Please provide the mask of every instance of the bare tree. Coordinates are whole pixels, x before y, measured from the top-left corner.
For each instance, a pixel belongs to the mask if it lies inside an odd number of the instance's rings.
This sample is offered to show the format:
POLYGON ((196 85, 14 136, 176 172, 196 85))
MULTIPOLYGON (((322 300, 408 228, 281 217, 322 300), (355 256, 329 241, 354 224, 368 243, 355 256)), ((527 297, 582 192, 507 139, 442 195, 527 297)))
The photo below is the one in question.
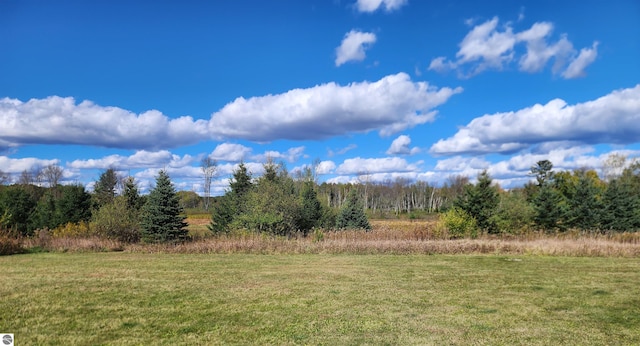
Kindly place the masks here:
POLYGON ((204 204, 205 210, 209 210, 210 203, 211 187, 212 180, 216 173, 217 169, 217 161, 208 156, 203 158, 201 162, 201 168, 203 173, 204 179, 204 204))
POLYGON ((11 182, 9 181, 11 180, 9 174, 4 172, 1 169, 0 171, 0 185, 4 185, 11 182))
POLYGON ((614 153, 609 155, 602 164, 602 170, 605 181, 609 182, 621 176, 624 169, 627 163, 627 158, 624 154, 614 153))
POLYGON ((52 164, 47 166, 41 171, 43 179, 47 183, 50 188, 55 188, 58 184, 63 175, 63 169, 56 164, 52 164))
POLYGON ((29 185, 33 184, 35 180, 34 179, 32 173, 25 169, 25 170, 22 171, 18 179, 18 184, 23 185, 29 185))

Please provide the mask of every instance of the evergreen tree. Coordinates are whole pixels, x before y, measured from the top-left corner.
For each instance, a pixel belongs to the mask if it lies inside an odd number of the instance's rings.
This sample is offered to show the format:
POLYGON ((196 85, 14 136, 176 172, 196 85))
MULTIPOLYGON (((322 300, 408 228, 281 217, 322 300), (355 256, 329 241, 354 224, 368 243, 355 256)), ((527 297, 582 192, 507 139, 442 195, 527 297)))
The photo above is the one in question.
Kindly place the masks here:
POLYGON ((77 223, 81 221, 88 221, 91 217, 91 195, 85 191, 84 186, 80 185, 71 185, 62 187, 62 197, 56 201, 56 224, 54 227, 68 223, 77 223))
POLYGON ((599 191, 592 179, 585 174, 580 175, 572 197, 569 201, 569 207, 567 217, 568 226, 578 228, 582 230, 594 230, 599 226, 600 213, 602 206, 599 196, 599 191))
POLYGON ((38 202, 35 210, 31 217, 31 225, 30 229, 33 230, 47 228, 51 229, 57 227, 56 218, 56 200, 53 194, 53 192, 48 190, 43 195, 38 202))
POLYGON ((26 189, 19 185, 15 185, 4 188, 0 194, 0 215, 4 215, 4 226, 16 230, 24 235, 28 235, 30 229, 29 225, 30 221, 30 216, 36 207, 36 203, 26 189))
POLYGON ((555 189, 548 184, 546 184, 541 186, 538 192, 533 198, 534 214, 534 222, 543 229, 548 230, 552 230, 559 229, 564 230, 567 226, 563 223, 566 213, 566 206, 562 195, 555 189))
POLYGON ((211 221, 209 225, 208 224, 208 229, 216 234, 228 233, 230 224, 234 221, 234 211, 230 194, 225 195, 217 198, 211 207, 212 209, 211 221))
POLYGON ((116 188, 118 181, 118 177, 115 168, 109 168, 101 174, 99 178, 96 182, 94 186, 94 194, 96 202, 98 208, 104 205, 112 202, 115 197, 116 193, 116 188))
POLYGON ((491 186, 492 180, 486 170, 478 174, 478 181, 476 185, 468 185, 465 187, 464 194, 455 201, 453 204, 463 210, 475 219, 479 228, 488 232, 493 233, 497 231, 497 227, 495 221, 492 217, 496 211, 499 201, 499 196, 495 187, 491 186))
POLYGON ((340 210, 336 220, 336 227, 342 229, 363 229, 370 230, 371 226, 366 215, 362 204, 359 199, 356 189, 352 188, 348 195, 345 203, 340 210))
POLYGON ((548 160, 541 160, 536 163, 536 165, 531 167, 531 174, 535 176, 537 181, 538 187, 542 187, 553 179, 554 173, 552 169, 554 165, 548 160))
POLYGON ((314 188, 314 184, 311 180, 304 183, 301 195, 301 203, 300 214, 298 222, 298 226, 305 236, 306 236, 309 230, 310 230, 318 224, 322 216, 322 206, 317 197, 317 194, 314 188))
POLYGON ((640 226, 640 203, 629 182, 622 179, 614 179, 609 184, 603 195, 603 201, 604 207, 601 219, 601 225, 603 230, 623 231, 632 231, 636 229, 640 226))
POLYGON ((141 218, 141 227, 142 239, 146 242, 156 242, 154 243, 186 240, 188 236, 185 219, 176 191, 169 177, 165 171, 161 170, 156 180, 156 186, 150 193, 144 206, 141 218))
POLYGON ((237 168, 233 173, 233 177, 230 182, 230 192, 232 205, 234 214, 239 215, 244 213, 246 209, 247 196, 253 185, 251 181, 251 176, 243 162, 237 168))
POLYGON ((127 207, 132 210, 138 211, 142 208, 144 200, 139 194, 137 186, 133 177, 129 177, 125 179, 124 186, 123 196, 125 197, 127 207))

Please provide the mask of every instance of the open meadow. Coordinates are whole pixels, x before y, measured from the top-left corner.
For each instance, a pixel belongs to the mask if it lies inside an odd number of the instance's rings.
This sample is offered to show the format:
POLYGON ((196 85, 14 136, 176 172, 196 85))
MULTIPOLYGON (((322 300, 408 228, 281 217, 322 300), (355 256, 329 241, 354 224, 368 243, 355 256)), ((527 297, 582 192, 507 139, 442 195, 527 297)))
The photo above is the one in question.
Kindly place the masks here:
POLYGON ((640 259, 616 257, 577 257, 522 255, 445 255, 279 254, 275 255, 237 254, 177 254, 173 253, 88 252, 84 253, 36 253, 0 257, 2 276, 0 283, 0 331, 15 334, 16 345, 112 345, 307 344, 408 344, 566 345, 640 344, 640 298, 637 293, 640 280, 640 259))

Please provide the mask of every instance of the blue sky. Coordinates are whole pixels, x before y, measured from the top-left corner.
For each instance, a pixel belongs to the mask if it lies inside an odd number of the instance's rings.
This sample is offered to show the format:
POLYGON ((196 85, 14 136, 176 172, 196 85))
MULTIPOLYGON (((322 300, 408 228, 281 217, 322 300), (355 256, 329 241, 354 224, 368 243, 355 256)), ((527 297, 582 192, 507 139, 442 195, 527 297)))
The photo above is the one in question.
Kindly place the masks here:
POLYGON ((0 168, 15 179, 22 172, 55 163, 64 169, 64 182, 91 185, 102 171, 110 167, 135 176, 143 190, 151 186, 159 169, 166 169, 179 189, 202 192, 201 159, 208 155, 218 161, 218 172, 212 188, 215 194, 223 193, 233 168, 242 160, 257 176, 266 157, 281 161, 293 172, 316 161, 320 181, 335 182, 394 180, 400 178, 440 185, 453 175, 475 176, 484 168, 504 187, 520 186, 530 179, 528 169, 539 160, 550 159, 557 169, 600 168, 609 154, 618 152, 632 159, 640 155, 640 4, 636 0, 588 1, 419 1, 415 0, 141 1, 28 1, 6 0, 0 2, 0 168))

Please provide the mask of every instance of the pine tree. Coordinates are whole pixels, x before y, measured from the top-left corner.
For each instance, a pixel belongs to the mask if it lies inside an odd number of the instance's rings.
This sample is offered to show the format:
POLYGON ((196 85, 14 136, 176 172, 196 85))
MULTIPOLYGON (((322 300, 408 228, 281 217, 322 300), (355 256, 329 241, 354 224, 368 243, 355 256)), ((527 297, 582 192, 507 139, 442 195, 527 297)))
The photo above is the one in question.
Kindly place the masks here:
POLYGON ((240 163, 237 169, 233 173, 233 177, 230 182, 230 189, 229 193, 232 200, 233 211, 236 216, 244 213, 246 209, 247 196, 253 185, 251 181, 251 175, 248 171, 244 163, 240 163))
POLYGON ((171 182, 170 178, 164 170, 161 170, 156 180, 156 186, 150 193, 144 206, 141 221, 141 225, 142 239, 146 242, 168 242, 185 240, 188 236, 185 219, 176 191, 171 182))
POLYGON ((336 222, 336 227, 342 229, 363 229, 370 230, 371 226, 364 211, 363 206, 358 197, 356 189, 351 189, 348 195, 345 203, 342 207, 338 215, 336 222))
POLYGON ((583 174, 579 178, 578 183, 575 188, 575 192, 569 201, 568 218, 568 225, 571 227, 576 227, 582 230, 593 230, 597 228, 600 220, 600 212, 602 208, 602 204, 598 197, 599 192, 591 178, 583 174))
POLYGON ((56 225, 63 225, 67 223, 77 223, 81 221, 88 221, 91 217, 91 195, 85 191, 84 186, 80 185, 71 185, 62 187, 62 197, 56 200, 56 225))
POLYGON ((211 221, 209 225, 208 224, 208 229, 215 234, 220 234, 229 232, 229 226, 234 218, 234 211, 231 198, 229 194, 217 198, 217 202, 212 205, 212 210, 211 221))
POLYGON ((563 197, 559 192, 548 184, 546 184, 541 186, 538 192, 533 199, 533 204, 535 213, 534 218, 534 222, 543 229, 551 231, 552 230, 559 229, 563 230, 567 227, 563 222, 566 215, 566 206, 564 202, 563 197))
POLYGON ((488 232, 493 233, 497 231, 497 227, 494 220, 493 216, 497 209, 499 198, 496 188, 491 186, 492 180, 486 170, 478 174, 478 180, 477 184, 473 186, 469 185, 465 186, 464 194, 454 202, 454 205, 463 210, 475 219, 479 228, 488 232))
POLYGON ((127 207, 134 211, 138 211, 142 208, 143 204, 143 200, 139 193, 137 186, 133 177, 129 177, 125 179, 124 186, 123 197, 124 195, 126 201, 127 207))
POLYGON ((322 206, 317 198, 317 194, 314 188, 314 184, 311 180, 304 183, 303 189, 301 193, 301 201, 300 216, 298 222, 298 226, 305 236, 306 236, 309 230, 310 230, 318 224, 322 216, 322 206))
POLYGON ((95 184, 94 188, 94 192, 96 203, 98 208, 104 205, 112 202, 115 197, 116 193, 116 188, 118 181, 118 177, 115 168, 109 168, 101 174, 98 180, 95 184))
POLYGON ((632 231, 636 229, 640 226, 640 202, 637 195, 634 194, 632 186, 626 181, 619 179, 614 179, 609 184, 603 195, 603 201, 604 207, 602 212, 601 223, 602 229, 606 230, 621 231, 632 231))

